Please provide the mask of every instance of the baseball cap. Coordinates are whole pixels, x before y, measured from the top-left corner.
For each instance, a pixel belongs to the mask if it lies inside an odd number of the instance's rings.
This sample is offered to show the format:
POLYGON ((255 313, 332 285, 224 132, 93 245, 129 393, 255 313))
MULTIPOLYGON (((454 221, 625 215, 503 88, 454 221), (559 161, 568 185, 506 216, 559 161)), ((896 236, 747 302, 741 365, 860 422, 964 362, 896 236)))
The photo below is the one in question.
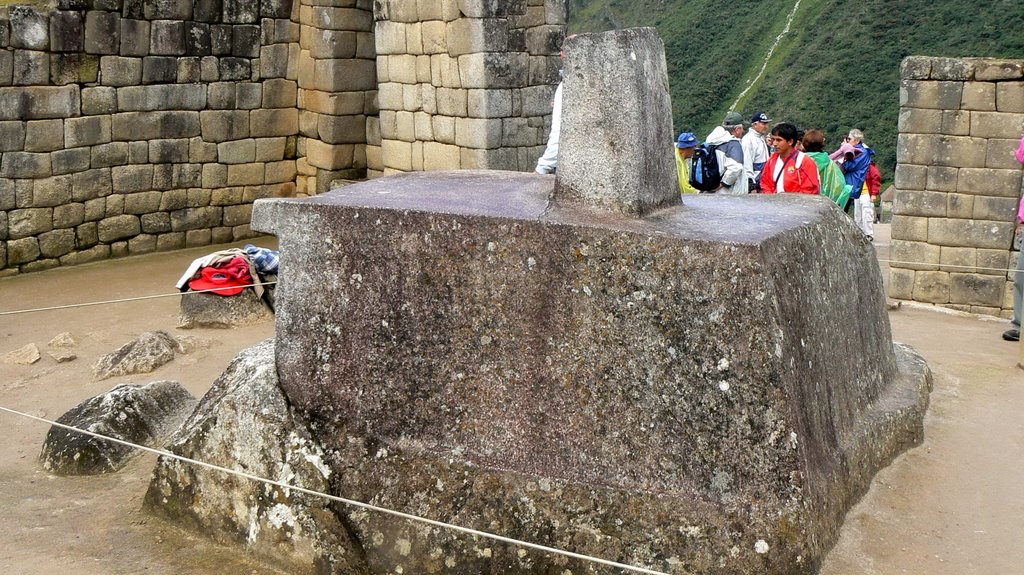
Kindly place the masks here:
POLYGON ((730 112, 726 114, 726 115, 724 120, 722 124, 724 126, 734 126, 743 125, 744 121, 742 115, 736 112, 730 112))
POLYGON ((771 121, 766 113, 762 112, 758 112, 752 116, 751 123, 762 122, 769 123, 771 121))
POLYGON ((676 148, 688 148, 695 147, 700 145, 700 141, 696 138, 694 134, 690 132, 684 132, 679 135, 676 144, 676 148))

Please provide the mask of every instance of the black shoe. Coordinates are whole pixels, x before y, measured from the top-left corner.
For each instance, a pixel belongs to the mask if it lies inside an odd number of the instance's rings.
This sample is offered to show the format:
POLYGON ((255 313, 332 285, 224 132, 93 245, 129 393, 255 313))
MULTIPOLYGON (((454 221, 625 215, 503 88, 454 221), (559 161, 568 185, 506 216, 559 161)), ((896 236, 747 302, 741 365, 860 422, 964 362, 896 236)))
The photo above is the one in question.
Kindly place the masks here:
POLYGON ((1002 339, 1009 341, 1019 341, 1020 337, 1020 329, 1011 329, 1006 331, 1002 335, 1002 339))

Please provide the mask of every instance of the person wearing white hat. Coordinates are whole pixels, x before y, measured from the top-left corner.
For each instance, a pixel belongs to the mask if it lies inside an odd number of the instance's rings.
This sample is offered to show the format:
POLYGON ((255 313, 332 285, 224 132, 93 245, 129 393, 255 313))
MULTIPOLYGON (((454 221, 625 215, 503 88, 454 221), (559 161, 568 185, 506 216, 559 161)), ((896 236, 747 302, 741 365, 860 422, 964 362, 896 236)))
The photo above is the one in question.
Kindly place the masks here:
POLYGON ((770 120, 767 114, 763 112, 758 112, 751 117, 751 129, 742 137, 743 162, 749 188, 752 193, 760 191, 760 179, 762 170, 770 155, 765 139, 770 127, 770 120))

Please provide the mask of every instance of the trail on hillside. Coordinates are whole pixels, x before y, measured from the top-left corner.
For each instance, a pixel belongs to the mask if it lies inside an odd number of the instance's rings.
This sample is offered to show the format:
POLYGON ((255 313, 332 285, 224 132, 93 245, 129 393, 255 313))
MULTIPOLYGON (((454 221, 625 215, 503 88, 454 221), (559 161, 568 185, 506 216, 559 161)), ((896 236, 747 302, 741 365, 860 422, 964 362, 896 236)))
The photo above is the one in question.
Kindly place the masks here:
POLYGON ((730 110, 736 110, 740 102, 754 85, 758 82, 763 75, 772 57, 774 52, 784 37, 789 33, 792 23, 802 0, 797 0, 789 14, 784 28, 776 38, 774 42, 766 54, 761 67, 755 77, 749 81, 744 89, 730 108, 730 110))

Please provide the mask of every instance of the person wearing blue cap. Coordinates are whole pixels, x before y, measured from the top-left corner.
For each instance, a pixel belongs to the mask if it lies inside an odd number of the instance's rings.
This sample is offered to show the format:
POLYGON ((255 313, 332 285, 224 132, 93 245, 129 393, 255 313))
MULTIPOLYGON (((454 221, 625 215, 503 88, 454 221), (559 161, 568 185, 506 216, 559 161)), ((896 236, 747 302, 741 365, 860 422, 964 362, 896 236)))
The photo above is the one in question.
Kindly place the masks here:
POLYGON ((679 184, 681 194, 696 194, 700 192, 690 184, 690 171, 691 159, 700 142, 692 132, 683 132, 679 136, 676 142, 676 161, 679 184))

